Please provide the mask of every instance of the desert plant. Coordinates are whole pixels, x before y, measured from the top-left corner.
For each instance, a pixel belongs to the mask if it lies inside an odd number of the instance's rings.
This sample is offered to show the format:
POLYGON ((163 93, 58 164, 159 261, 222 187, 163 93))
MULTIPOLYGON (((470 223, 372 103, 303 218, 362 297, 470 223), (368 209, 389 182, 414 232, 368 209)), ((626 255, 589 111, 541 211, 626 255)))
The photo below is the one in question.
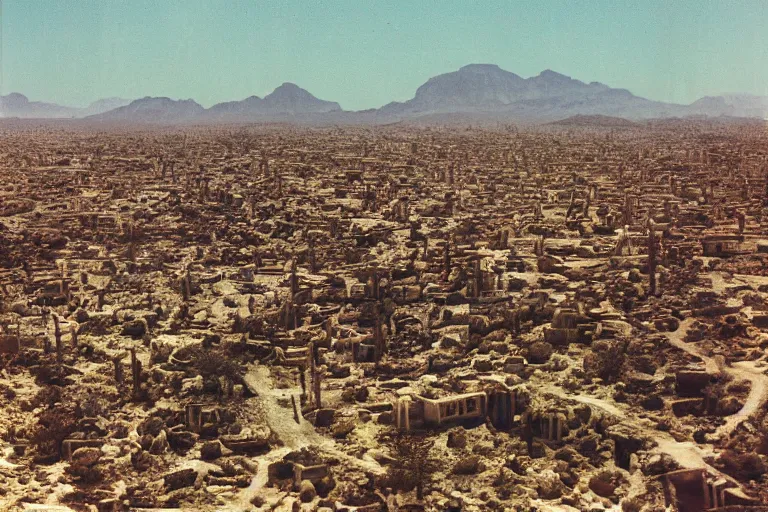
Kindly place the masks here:
POLYGON ((625 348, 626 344, 620 340, 599 340, 592 344, 592 349, 588 351, 584 357, 583 363, 583 367, 586 373, 593 377, 598 377, 606 381, 610 382, 614 380, 620 375, 625 357, 625 348))
POLYGON ((423 492, 425 485, 431 482, 434 474, 439 468, 438 461, 430 455, 434 441, 418 435, 401 433, 396 435, 393 440, 393 455, 394 459, 388 470, 388 476, 389 486, 395 489, 406 490, 416 489, 418 499, 423 499, 423 492))
POLYGON ((718 461, 722 467, 724 472, 741 481, 758 480, 766 471, 766 466, 761 457, 756 453, 739 453, 732 450, 726 450, 721 455, 718 461))
POLYGON ((73 409, 63 406, 56 406, 43 412, 38 419, 38 424, 34 430, 30 440, 32 446, 40 457, 57 459, 59 456, 62 442, 74 432, 76 427, 77 417, 73 409))
POLYGON ((242 368, 238 361, 232 358, 227 350, 220 348, 212 348, 208 349, 199 347, 190 352, 190 357, 193 367, 206 383, 215 387, 219 387, 219 378, 223 377, 230 382, 240 382, 242 379, 242 368))

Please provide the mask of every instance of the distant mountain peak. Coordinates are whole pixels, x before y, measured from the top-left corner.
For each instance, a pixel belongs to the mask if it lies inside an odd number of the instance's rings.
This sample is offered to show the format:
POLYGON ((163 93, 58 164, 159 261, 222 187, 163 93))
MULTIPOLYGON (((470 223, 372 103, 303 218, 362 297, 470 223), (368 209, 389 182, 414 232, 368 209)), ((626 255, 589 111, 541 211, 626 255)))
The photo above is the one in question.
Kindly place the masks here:
POLYGON ((14 92, 4 96, 0 96, 0 117, 39 118, 79 118, 101 113, 128 104, 130 100, 115 98, 107 98, 94 101, 89 106, 82 108, 72 107, 37 101, 31 101, 21 93, 14 92))
POLYGON ((494 71, 503 71, 498 65, 494 64, 487 64, 477 63, 475 64, 469 64, 464 66, 459 69, 459 71, 483 72, 494 71))
POLYGON ((124 106, 119 107, 104 113, 89 117, 104 121, 143 122, 151 122, 172 123, 188 121, 193 119, 205 110, 201 105, 191 99, 181 100, 175 100, 168 97, 154 97, 147 96, 143 98, 135 100, 124 106))
POLYGON ((25 102, 25 103, 29 101, 28 99, 29 98, 24 95, 20 93, 16 92, 12 92, 7 95, 4 98, 11 101, 25 102))
POLYGON ((12 92, 5 96, 0 96, 0 117, 39 118, 58 118, 75 117, 80 109, 73 108, 45 102, 30 101, 27 96, 17 92, 12 92))
POLYGON ((543 70, 538 76, 532 79, 539 80, 551 83, 567 83, 572 81, 579 82, 570 77, 560 73, 554 71, 550 69, 543 70))
MULTIPOLYGON (((588 84, 548 69, 536 76, 526 79, 512 72, 507 71, 494 64, 469 64, 456 71, 447 73, 431 78, 418 88, 413 99, 400 104, 390 104, 383 108, 384 112, 408 116, 441 113, 493 113, 497 116, 500 111, 521 110, 527 113, 534 110, 557 109, 563 106, 567 108, 588 103, 595 103, 593 96, 610 91, 609 87, 596 83, 588 84)), ((565 117, 560 111, 551 116, 565 117)))
POLYGON ((274 90, 305 90, 300 87, 294 83, 290 82, 284 82, 274 90))
POLYGON ((290 82, 285 82, 276 88, 268 95, 264 99, 266 100, 277 97, 296 97, 301 96, 307 98, 312 98, 317 99, 312 94, 295 84, 290 82))
POLYGON ((271 113, 285 113, 294 114, 324 112, 342 110, 338 103, 326 101, 317 98, 306 90, 291 82, 285 82, 264 98, 265 104, 271 113))
POLYGON ((280 119, 299 115, 318 114, 342 111, 338 103, 318 99, 306 90, 291 82, 284 82, 262 99, 257 96, 251 96, 243 100, 218 103, 200 114, 201 119, 208 121, 218 121, 253 122, 263 120, 280 119))

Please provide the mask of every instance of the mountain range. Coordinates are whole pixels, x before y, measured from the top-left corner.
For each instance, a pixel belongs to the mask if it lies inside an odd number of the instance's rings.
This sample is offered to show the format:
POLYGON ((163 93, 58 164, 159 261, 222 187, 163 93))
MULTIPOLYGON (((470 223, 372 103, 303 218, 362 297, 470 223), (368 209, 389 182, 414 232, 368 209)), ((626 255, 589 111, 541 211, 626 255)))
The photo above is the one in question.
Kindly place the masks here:
POLYGON ((417 89, 413 98, 404 102, 392 102, 380 108, 361 111, 343 111, 337 102, 321 100, 295 84, 285 83, 263 98, 251 96, 242 100, 219 103, 206 109, 192 99, 176 100, 165 97, 147 97, 131 101, 118 98, 97 101, 85 108, 72 108, 49 103, 31 102, 23 95, 15 93, 0 97, 0 117, 45 118, 83 118, 96 122, 125 122, 170 124, 183 123, 239 123, 273 121, 320 123, 387 123, 410 120, 461 118, 479 120, 525 122, 549 122, 576 116, 608 116, 633 120, 691 116, 768 118, 768 97, 738 94, 704 97, 688 105, 659 102, 635 96, 629 90, 614 88, 598 82, 586 83, 547 69, 535 77, 525 78, 492 64, 471 64, 452 72, 433 77, 417 89))
POLYGON ((108 98, 98 100, 83 108, 63 106, 51 103, 31 101, 24 95, 19 93, 11 93, 5 96, 0 96, 0 117, 37 118, 80 118, 103 113, 128 104, 131 100, 120 98, 108 98))

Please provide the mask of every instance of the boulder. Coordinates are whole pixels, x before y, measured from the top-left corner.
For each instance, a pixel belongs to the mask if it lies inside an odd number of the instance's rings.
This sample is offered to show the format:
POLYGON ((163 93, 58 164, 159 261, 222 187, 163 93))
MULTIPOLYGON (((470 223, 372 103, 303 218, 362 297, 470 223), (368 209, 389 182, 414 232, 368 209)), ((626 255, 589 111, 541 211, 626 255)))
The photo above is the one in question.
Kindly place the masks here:
POLYGON ((83 447, 76 449, 72 455, 71 464, 81 466, 90 467, 98 463, 102 453, 100 449, 95 447, 83 447))
POLYGON ((342 421, 335 424, 332 429, 332 433, 335 438, 344 438, 355 429, 355 422, 352 418, 348 420, 342 421))
POLYGON ((551 344, 543 341, 535 342, 529 347, 528 355, 528 359, 531 363, 540 364, 547 362, 553 353, 553 348, 551 344))
POLYGON ((211 441, 204 443, 201 449, 201 458, 204 460, 213 460, 221 457, 222 453, 222 444, 217 440, 215 441, 211 441))
POLYGON ((476 474, 484 470, 484 466, 479 455, 471 455, 460 460, 453 466, 453 473, 459 475, 469 475, 476 474))
POLYGON ((610 473, 604 472, 591 478, 589 482, 589 488, 596 494, 601 497, 610 498, 614 493, 616 489, 616 485, 612 480, 610 473))
POLYGON ((188 468, 179 470, 169 473, 164 476, 164 483, 166 490, 171 491, 187 487, 193 486, 197 477, 197 473, 194 469, 188 468))
POLYGON ((299 494, 300 501, 304 503, 308 503, 312 501, 317 496, 317 492, 314 485, 311 481, 307 480, 303 480, 300 485, 299 494))
POLYGON ((163 419, 157 416, 153 416, 148 418, 141 423, 137 429, 138 433, 142 435, 148 434, 154 437, 158 435, 165 427, 165 423, 163 419))
POLYGON ((142 319, 139 319, 130 321, 124 323, 122 327, 121 335, 126 336, 130 336, 136 338, 140 338, 144 336, 147 332, 147 322, 142 319))
POLYGON ((547 469, 539 473, 537 479, 537 490, 539 497, 548 500, 559 499, 563 494, 565 487, 558 474, 551 470, 547 469))
POLYGON ((335 414, 335 410, 331 408, 322 408, 317 410, 315 418, 315 427, 329 427, 333 422, 335 414))
POLYGON ((447 446, 450 448, 456 448, 461 449, 465 448, 467 444, 466 433, 465 429, 463 427, 460 427, 453 429, 448 433, 447 446))

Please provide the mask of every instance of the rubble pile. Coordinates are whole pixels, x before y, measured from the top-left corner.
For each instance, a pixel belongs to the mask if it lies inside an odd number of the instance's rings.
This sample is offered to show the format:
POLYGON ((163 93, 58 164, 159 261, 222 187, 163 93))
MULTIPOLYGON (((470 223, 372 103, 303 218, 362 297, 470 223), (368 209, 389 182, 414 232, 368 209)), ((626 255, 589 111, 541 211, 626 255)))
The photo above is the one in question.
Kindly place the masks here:
POLYGON ((644 511, 762 510, 768 499, 768 275, 768 148, 765 129, 751 124, 669 121, 618 128, 422 128, 402 126, 300 129, 285 126, 113 129, 8 127, 0 144, 0 509, 116 512, 130 510, 483 511, 487 510, 644 511))

